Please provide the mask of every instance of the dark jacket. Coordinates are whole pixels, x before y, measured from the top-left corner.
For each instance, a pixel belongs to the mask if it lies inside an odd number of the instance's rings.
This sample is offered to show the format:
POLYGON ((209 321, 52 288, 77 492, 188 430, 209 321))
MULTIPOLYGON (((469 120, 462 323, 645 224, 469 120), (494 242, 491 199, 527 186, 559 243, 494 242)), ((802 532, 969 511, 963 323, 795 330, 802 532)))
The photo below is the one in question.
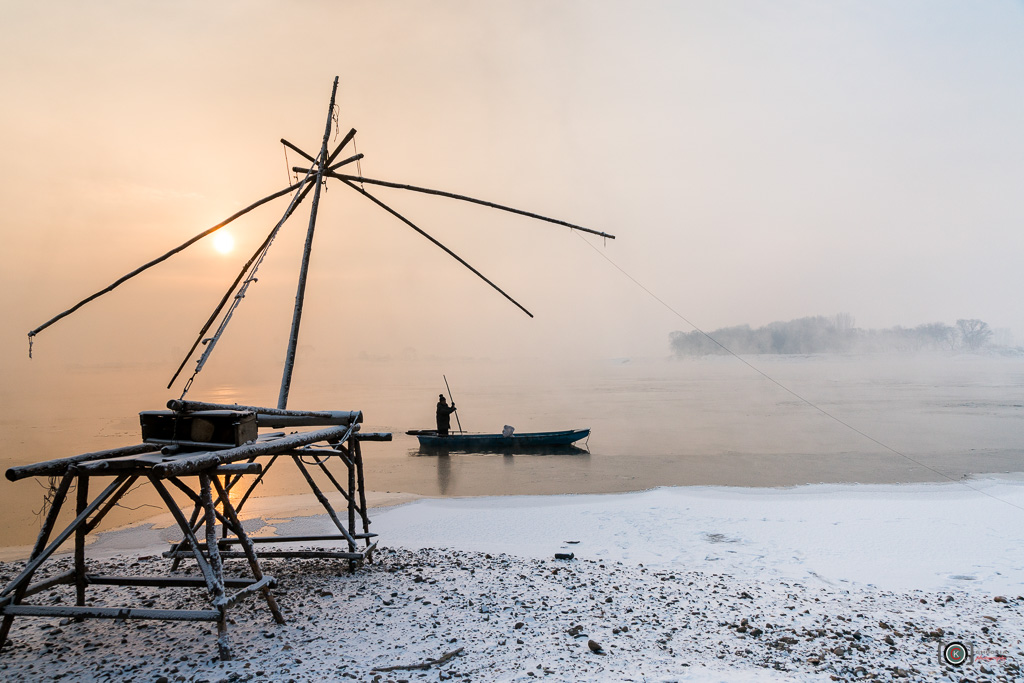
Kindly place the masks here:
POLYGON ((450 414, 456 410, 454 405, 450 406, 445 402, 439 400, 437 404, 436 415, 437 431, 446 431, 450 429, 450 414))

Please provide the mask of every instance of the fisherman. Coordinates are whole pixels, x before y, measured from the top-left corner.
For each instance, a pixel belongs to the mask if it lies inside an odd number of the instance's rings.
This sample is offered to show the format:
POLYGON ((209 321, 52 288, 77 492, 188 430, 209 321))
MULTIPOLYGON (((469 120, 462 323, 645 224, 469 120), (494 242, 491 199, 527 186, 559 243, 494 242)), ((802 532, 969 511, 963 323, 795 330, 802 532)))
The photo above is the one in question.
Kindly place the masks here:
POLYGON ((444 395, 440 393, 436 411, 436 418, 437 434, 440 436, 448 436, 450 425, 450 416, 456 409, 455 405, 448 406, 444 395))

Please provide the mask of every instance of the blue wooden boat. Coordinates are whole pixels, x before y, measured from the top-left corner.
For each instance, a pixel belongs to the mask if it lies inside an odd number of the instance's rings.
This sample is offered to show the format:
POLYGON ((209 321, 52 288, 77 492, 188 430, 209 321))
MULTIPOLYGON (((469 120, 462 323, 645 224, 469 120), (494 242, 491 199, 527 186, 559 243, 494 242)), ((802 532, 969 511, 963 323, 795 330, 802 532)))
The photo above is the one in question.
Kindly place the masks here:
POLYGON ((517 433, 507 436, 500 434, 481 434, 453 433, 446 436, 439 436, 435 431, 415 430, 408 433, 416 436, 422 448, 468 451, 466 452, 515 450, 570 445, 589 436, 591 429, 577 429, 560 431, 528 433, 517 433))

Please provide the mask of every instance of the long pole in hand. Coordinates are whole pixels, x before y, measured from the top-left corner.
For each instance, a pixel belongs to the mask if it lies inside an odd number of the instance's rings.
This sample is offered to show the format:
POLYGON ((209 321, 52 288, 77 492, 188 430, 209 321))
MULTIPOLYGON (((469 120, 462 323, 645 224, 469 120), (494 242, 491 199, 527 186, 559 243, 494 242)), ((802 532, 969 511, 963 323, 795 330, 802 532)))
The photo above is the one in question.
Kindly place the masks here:
MULTIPOLYGON (((453 406, 455 402, 453 398, 445 374, 443 376, 449 396, 449 400, 450 400, 453 406)), ((457 422, 458 427, 459 425, 459 431, 462 432, 461 423, 458 416, 457 410, 454 411, 457 422)))

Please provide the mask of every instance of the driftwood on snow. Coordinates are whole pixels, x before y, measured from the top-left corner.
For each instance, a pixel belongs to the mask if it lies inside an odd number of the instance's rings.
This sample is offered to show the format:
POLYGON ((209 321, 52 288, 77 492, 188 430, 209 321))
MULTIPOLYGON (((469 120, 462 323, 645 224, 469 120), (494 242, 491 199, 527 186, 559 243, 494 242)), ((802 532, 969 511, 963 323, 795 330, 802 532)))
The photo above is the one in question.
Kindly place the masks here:
POLYGON ((460 647, 452 651, 448 652, 436 659, 428 659, 421 663, 409 665, 399 665, 384 667, 376 667, 371 671, 376 671, 385 672, 401 670, 426 670, 433 666, 443 664, 463 651, 464 647, 460 647))

